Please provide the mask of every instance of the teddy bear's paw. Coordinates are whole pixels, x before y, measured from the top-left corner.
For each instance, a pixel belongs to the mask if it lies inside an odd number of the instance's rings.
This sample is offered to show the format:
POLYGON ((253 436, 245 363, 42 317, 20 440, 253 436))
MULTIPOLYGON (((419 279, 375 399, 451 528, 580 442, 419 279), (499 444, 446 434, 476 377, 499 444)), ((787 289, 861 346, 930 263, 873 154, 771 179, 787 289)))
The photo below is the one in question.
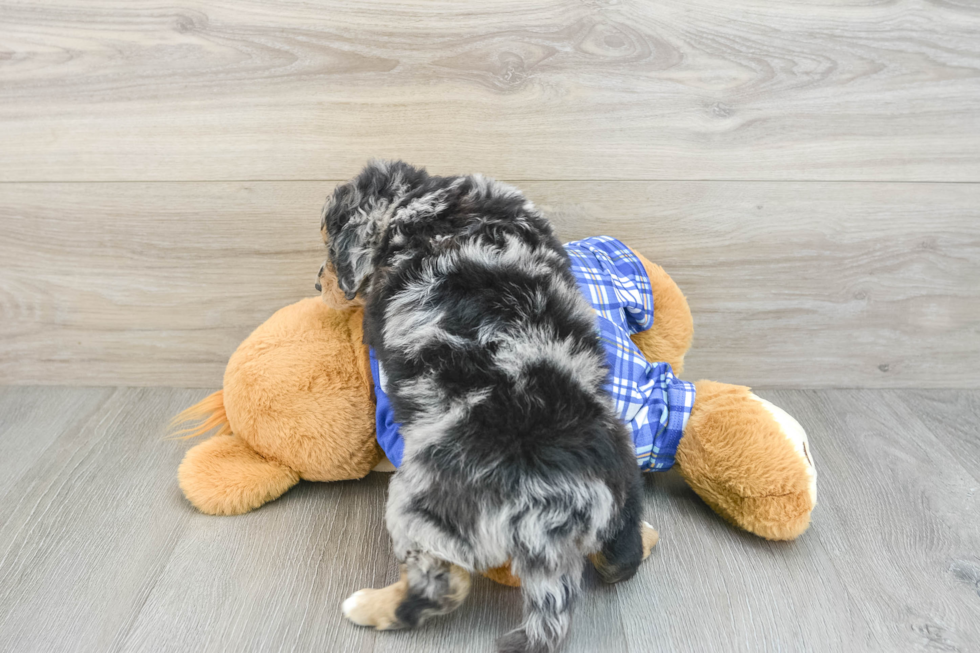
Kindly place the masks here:
POLYGON ((806 530, 816 501, 816 473, 805 432, 798 422, 783 410, 751 393, 750 388, 703 380, 695 383, 697 398, 677 451, 676 462, 682 476, 710 507, 734 525, 771 540, 793 540, 806 530))
POLYGON ((347 619, 360 626, 373 627, 379 630, 397 629, 404 627, 396 617, 395 612, 404 594, 404 590, 397 584, 381 589, 363 589, 356 592, 346 599, 342 604, 342 612, 347 619))
POLYGON ((751 398, 759 403, 770 413, 777 424, 781 433, 786 439, 799 459, 806 466, 808 492, 811 504, 815 507, 817 494, 816 481, 816 470, 810 455, 809 443, 805 431, 798 421, 781 408, 750 392, 751 398))

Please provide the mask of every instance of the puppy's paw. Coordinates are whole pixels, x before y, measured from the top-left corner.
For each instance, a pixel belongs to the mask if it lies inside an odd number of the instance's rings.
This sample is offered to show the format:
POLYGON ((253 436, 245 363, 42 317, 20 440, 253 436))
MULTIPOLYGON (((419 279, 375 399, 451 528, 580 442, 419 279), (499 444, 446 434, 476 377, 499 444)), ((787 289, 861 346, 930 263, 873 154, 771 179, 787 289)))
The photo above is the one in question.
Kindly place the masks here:
POLYGON ((653 548, 657 543, 659 539, 659 533, 648 523, 642 520, 641 525, 641 532, 643 551, 643 559, 646 559, 650 554, 653 548))
POLYGON ((373 627, 379 630, 397 629, 403 627, 395 616, 395 612, 403 596, 403 592, 391 591, 399 585, 397 584, 381 589, 363 589, 356 592, 346 599, 342 604, 342 612, 347 619, 360 626, 373 627))
POLYGON ((521 627, 505 634, 496 640, 496 647, 497 653, 547 653, 548 647, 544 645, 533 645, 530 641, 525 630, 521 627))
POLYGON ((344 616, 356 624, 362 626, 372 626, 375 624, 370 620, 370 615, 366 607, 366 601, 362 603, 362 600, 366 598, 366 593, 371 590, 363 589, 356 592, 343 601, 341 608, 344 616))

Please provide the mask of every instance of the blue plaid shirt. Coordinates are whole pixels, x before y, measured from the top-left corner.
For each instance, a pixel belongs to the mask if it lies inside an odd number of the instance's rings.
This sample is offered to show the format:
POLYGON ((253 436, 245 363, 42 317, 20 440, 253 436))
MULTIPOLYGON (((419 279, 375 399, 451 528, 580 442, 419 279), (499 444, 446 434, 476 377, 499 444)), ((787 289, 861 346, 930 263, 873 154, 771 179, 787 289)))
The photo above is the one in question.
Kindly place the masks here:
MULTIPOLYGON (((667 363, 649 363, 629 335, 650 329, 654 320, 653 294, 649 278, 640 260, 624 243, 611 237, 599 236, 568 243, 565 247, 571 261, 571 270, 586 298, 597 312, 597 324, 610 371, 606 388, 613 398, 617 412, 630 429, 636 450, 637 463, 643 471, 665 471, 673 465, 675 453, 695 399, 694 384, 678 380, 667 363)), ((370 359, 377 401, 377 440, 395 467, 401 464, 404 446, 385 391, 385 378, 372 349, 370 359)))

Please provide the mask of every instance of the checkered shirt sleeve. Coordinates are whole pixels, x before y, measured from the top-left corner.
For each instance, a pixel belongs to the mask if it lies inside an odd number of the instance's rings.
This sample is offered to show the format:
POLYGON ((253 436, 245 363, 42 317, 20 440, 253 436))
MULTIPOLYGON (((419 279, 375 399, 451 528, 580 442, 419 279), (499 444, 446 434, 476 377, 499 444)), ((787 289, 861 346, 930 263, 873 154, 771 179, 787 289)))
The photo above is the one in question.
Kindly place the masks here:
POLYGON ((620 417, 631 428, 638 464, 643 471, 660 471, 668 469, 673 465, 677 446, 682 436, 695 399, 694 385, 675 378, 669 363, 650 363, 628 336, 651 328, 654 320, 653 294, 649 278, 640 260, 624 243, 611 237, 601 236, 573 242, 565 246, 571 261, 571 270, 582 292, 596 310, 600 338, 607 354, 609 373, 606 387, 611 394, 620 417))

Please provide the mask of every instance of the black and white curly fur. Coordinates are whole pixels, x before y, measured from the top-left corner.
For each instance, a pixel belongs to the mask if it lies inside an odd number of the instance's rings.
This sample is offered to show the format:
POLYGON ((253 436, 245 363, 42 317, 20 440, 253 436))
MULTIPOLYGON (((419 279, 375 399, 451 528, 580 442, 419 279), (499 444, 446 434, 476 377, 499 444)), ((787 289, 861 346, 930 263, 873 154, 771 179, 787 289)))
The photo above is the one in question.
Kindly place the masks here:
POLYGON ((387 391, 405 441, 403 464, 390 483, 386 522, 403 568, 404 591, 389 627, 412 627, 429 616, 455 610, 466 594, 457 581, 460 571, 484 570, 510 562, 523 583, 524 623, 497 641, 500 651, 554 651, 568 630, 570 610, 579 590, 585 555, 592 554, 602 577, 611 583, 632 576, 641 560, 640 481, 630 438, 602 387, 607 371, 592 309, 578 291, 566 253, 539 211, 516 188, 479 176, 437 177, 404 163, 371 162, 355 179, 336 188, 324 209, 323 225, 328 248, 327 267, 348 299, 362 298, 365 304, 365 339, 375 350, 387 377, 387 391))

